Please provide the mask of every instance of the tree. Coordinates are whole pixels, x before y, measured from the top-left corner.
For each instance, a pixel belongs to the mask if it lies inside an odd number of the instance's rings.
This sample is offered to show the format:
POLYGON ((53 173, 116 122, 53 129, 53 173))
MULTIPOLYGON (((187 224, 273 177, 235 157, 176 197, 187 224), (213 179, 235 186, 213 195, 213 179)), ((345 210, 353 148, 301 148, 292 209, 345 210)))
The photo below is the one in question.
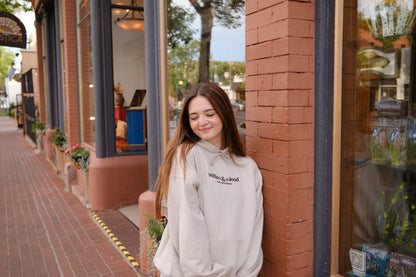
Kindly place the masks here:
POLYGON ((193 36, 196 32, 195 30, 190 27, 191 21, 192 23, 196 15, 179 6, 174 5, 171 0, 167 1, 168 26, 167 39, 169 47, 174 48, 179 44, 183 42, 183 43, 188 44, 192 40, 193 36))
POLYGON ((0 47, 0 89, 4 89, 3 88, 5 84, 4 83, 5 78, 8 77, 8 74, 10 66, 13 64, 15 56, 14 52, 11 51, 6 49, 5 47, 0 47))
POLYGON ((184 92, 197 82, 198 56, 200 42, 195 40, 187 44, 179 44, 174 48, 170 49, 168 56, 169 62, 168 66, 169 82, 169 91, 172 96, 177 96, 180 101, 183 98, 184 92))
POLYGON ((242 25, 239 20, 244 14, 245 0, 189 0, 191 4, 200 16, 201 24, 200 45, 199 68, 199 82, 209 81, 210 69, 209 61, 210 59, 210 46, 212 29, 215 19, 218 24, 227 28, 236 28, 242 25))
POLYGON ((219 82, 223 85, 230 85, 235 76, 240 76, 245 74, 245 62, 232 62, 216 61, 212 61, 211 63, 212 67, 211 74, 211 79, 215 80, 215 76, 219 77, 219 82))
POLYGON ((2 0, 4 1, 0 1, 0 11, 11 13, 18 11, 25 11, 25 12, 34 10, 32 4, 30 0, 2 0))

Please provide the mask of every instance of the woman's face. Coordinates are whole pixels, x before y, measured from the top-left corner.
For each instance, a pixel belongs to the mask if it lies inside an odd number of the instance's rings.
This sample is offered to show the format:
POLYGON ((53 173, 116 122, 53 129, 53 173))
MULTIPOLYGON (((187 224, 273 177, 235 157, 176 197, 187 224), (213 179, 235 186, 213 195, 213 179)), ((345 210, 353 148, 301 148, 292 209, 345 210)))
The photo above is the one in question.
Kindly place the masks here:
POLYGON ((224 148, 223 132, 223 124, 220 118, 207 98, 203 96, 197 96, 193 98, 189 104, 189 120, 191 128, 196 135, 200 138, 209 142, 217 147, 217 148, 222 149, 224 148))

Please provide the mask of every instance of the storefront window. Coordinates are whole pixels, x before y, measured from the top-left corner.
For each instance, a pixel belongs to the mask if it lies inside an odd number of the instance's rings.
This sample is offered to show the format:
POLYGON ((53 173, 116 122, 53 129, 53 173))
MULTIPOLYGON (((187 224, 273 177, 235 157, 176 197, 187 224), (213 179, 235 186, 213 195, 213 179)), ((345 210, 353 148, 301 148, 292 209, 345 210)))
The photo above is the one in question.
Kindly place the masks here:
POLYGON ((61 68, 62 92, 62 96, 64 108, 64 114, 63 112, 64 122, 64 130, 67 130, 68 126, 67 124, 68 108, 67 110, 68 105, 67 101, 66 92, 67 86, 65 77, 66 71, 65 57, 64 40, 63 38, 64 34, 63 10, 63 9, 63 0, 59 1, 59 20, 60 24, 59 26, 60 32, 59 46, 60 50, 61 64, 61 68))
POLYGON ((91 31, 90 1, 84 0, 77 0, 77 9, 78 13, 77 17, 78 29, 78 68, 79 90, 80 109, 81 127, 81 138, 82 142, 95 148, 95 124, 94 103, 92 71, 91 31))
POLYGON ((343 82, 342 95, 342 121, 340 211, 339 257, 338 266, 339 273, 345 276, 351 276, 355 261, 362 265, 361 269, 370 276, 416 276, 416 93, 415 80, 416 56, 415 25, 416 9, 414 0, 355 0, 344 2, 343 82))
POLYGON ((115 134, 116 138, 116 150, 118 153, 129 152, 143 152, 147 151, 146 121, 146 97, 145 54, 144 13, 143 1, 117 0, 113 0, 111 8, 112 20, 113 73, 114 93, 114 108, 116 124, 115 134))
POLYGON ((170 113, 170 136, 174 134, 186 92, 193 85, 203 81, 207 81, 215 83, 222 87, 227 93, 231 101, 234 110, 239 131, 244 142, 245 134, 245 23, 245 1, 198 1, 172 0, 168 2, 168 69, 170 113))
MULTIPOLYGON (((46 45, 45 34, 46 30, 44 21, 43 23, 42 21, 42 30, 41 34, 42 44, 42 55, 43 81, 43 89, 44 103, 48 103, 47 83, 46 56, 46 45)), ((49 120, 49 114, 48 105, 45 105, 44 112, 44 119, 47 123, 49 120)), ((52 127, 54 126, 50 126, 48 127, 52 127)))

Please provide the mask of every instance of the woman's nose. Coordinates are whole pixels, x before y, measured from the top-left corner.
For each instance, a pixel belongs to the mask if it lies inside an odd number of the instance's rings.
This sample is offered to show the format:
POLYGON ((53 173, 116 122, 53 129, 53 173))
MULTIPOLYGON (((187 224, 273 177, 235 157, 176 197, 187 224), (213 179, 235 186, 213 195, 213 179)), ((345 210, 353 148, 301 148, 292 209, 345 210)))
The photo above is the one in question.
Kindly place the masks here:
POLYGON ((199 119, 199 124, 201 125, 205 125, 207 122, 207 118, 205 116, 201 116, 199 119))

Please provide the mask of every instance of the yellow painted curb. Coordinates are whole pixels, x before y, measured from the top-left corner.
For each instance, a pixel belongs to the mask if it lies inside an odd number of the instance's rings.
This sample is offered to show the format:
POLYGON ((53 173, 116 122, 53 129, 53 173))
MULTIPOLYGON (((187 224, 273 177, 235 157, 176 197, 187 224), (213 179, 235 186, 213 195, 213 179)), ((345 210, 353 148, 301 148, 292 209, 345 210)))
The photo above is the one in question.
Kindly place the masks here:
POLYGON ((120 251, 130 263, 133 268, 137 271, 137 273, 141 274, 139 265, 134 258, 129 252, 118 239, 105 224, 98 216, 95 212, 90 212, 90 214, 102 228, 108 236, 116 245, 119 249, 120 251))

